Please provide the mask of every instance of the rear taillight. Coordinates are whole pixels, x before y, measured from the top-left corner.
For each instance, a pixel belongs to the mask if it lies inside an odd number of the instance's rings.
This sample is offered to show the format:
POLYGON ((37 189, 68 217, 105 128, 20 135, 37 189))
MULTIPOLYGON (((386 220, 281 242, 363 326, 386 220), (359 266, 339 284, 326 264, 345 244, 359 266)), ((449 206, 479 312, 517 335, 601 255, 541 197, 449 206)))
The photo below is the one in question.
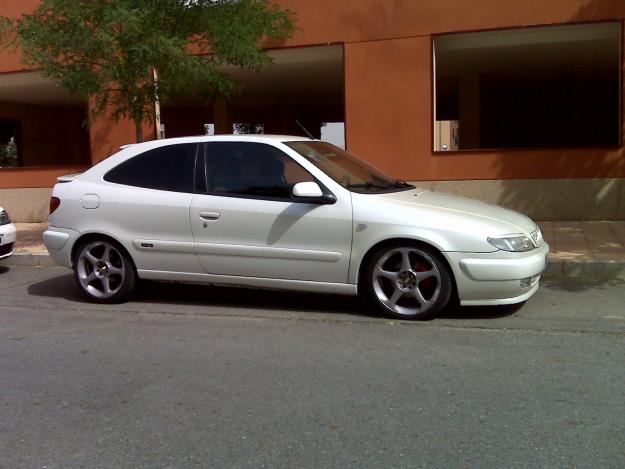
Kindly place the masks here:
POLYGON ((50 214, 51 214, 59 207, 61 202, 59 198, 55 197, 51 197, 50 202, 50 214))

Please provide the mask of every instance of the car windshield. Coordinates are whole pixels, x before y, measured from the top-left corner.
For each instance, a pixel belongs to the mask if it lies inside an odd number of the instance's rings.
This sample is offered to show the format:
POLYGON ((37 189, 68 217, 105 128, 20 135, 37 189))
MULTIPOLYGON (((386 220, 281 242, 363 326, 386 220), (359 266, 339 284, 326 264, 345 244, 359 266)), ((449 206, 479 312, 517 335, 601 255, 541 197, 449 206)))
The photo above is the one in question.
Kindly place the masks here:
POLYGON ((331 144, 319 141, 296 141, 294 142, 285 142, 285 144, 303 156, 339 184, 352 191, 361 193, 384 192, 393 192, 415 188, 406 182, 392 178, 343 150, 331 144))

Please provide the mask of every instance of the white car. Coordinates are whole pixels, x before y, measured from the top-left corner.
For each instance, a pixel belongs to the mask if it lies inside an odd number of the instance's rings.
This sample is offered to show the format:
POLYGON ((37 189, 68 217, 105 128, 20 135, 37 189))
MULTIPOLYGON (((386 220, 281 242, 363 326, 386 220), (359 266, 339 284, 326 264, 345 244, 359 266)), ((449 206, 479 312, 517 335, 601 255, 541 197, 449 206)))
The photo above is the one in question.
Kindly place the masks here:
POLYGON ((16 227, 11 222, 8 212, 4 208, 0 207, 0 260, 5 259, 12 255, 14 251, 14 246, 16 239, 16 227))
POLYGON ((49 227, 42 237, 54 261, 73 269, 78 285, 91 300, 106 303, 123 301, 139 279, 232 285, 361 295, 371 305, 393 318, 424 318, 436 314, 454 295, 462 305, 497 305, 523 302, 537 291, 549 250, 537 225, 525 215, 474 200, 423 190, 388 176, 342 150, 327 143, 295 136, 195 136, 129 145, 84 173, 60 178, 53 191, 49 227))

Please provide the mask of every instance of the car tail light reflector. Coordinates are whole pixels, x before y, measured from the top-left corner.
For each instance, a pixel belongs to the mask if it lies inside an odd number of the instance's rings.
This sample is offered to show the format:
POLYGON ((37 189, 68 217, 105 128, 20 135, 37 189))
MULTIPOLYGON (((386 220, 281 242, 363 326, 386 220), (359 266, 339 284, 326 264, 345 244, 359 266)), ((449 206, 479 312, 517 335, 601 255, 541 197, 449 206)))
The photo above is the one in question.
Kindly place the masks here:
POLYGON ((51 197, 50 202, 50 214, 51 214, 59 207, 61 202, 59 198, 55 197, 51 197))

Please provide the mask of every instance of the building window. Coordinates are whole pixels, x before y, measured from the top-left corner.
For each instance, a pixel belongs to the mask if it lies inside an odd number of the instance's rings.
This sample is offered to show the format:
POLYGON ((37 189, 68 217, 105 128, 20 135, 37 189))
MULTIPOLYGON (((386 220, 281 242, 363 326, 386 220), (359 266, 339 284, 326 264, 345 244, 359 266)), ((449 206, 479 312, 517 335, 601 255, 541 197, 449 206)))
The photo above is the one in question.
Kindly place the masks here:
POLYGON ((613 146, 620 146, 621 36, 621 22, 602 22, 598 23, 540 27, 442 35, 434 37, 434 151, 446 151, 492 149, 613 146))

